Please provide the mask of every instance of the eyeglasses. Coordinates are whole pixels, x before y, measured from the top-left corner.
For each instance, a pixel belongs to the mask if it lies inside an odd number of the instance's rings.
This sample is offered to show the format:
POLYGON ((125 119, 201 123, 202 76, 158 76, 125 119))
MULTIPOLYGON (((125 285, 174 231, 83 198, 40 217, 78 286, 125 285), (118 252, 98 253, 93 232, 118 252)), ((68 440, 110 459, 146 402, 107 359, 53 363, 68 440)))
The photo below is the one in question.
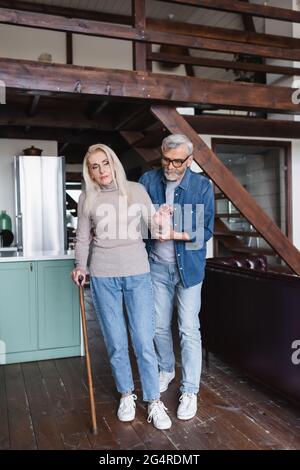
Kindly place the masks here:
POLYGON ((172 160, 162 155, 161 157, 161 161, 164 166, 169 166, 170 162, 172 164, 174 168, 180 168, 183 164, 191 155, 191 154, 184 159, 174 159, 172 160))

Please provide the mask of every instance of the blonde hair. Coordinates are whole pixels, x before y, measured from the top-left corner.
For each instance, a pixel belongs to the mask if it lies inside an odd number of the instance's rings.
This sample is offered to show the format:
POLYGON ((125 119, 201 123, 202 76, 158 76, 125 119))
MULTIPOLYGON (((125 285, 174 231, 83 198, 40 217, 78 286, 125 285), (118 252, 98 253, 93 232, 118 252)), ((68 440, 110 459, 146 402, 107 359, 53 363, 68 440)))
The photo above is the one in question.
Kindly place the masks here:
POLYGON ((113 150, 109 147, 104 144, 94 144, 88 148, 83 161, 83 175, 85 183, 85 198, 83 206, 83 213, 88 216, 89 216, 93 204, 96 197, 102 190, 99 184, 92 179, 89 172, 88 164, 88 160, 90 156, 94 153, 98 151, 102 151, 106 156, 108 160, 110 167, 112 176, 117 188, 119 189, 121 195, 128 198, 129 194, 129 190, 127 177, 123 167, 119 159, 113 150))

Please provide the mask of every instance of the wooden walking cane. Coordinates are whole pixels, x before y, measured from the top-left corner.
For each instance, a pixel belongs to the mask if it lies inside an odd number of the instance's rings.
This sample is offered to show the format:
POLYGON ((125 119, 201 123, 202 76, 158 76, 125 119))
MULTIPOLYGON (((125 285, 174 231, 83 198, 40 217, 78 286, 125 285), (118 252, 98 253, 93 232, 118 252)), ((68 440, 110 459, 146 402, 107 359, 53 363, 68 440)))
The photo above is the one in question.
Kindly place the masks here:
POLYGON ((92 421, 92 425, 91 430, 92 434, 98 434, 98 430, 97 426, 94 395, 93 384, 91 366, 90 359, 88 342, 86 320, 86 315, 84 303, 84 288, 82 284, 83 280, 83 276, 79 276, 78 280, 80 285, 79 289, 80 293, 80 305, 82 324, 83 331, 85 352, 87 373, 88 379, 89 392, 91 412, 92 421))

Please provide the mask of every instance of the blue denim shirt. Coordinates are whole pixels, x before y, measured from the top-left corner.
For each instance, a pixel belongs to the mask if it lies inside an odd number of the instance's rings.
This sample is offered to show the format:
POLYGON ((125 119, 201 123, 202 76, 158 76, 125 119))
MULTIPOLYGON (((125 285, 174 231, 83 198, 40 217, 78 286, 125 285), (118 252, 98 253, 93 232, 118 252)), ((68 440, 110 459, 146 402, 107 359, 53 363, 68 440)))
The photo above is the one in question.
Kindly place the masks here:
MULTIPOLYGON (((184 213, 184 207, 189 207, 192 214, 189 224, 181 224, 183 231, 188 232, 192 238, 190 241, 174 241, 177 264, 183 286, 187 288, 195 285, 203 281, 205 268, 206 256, 206 242, 213 236, 214 218, 214 196, 212 186, 208 178, 187 168, 181 181, 175 190, 174 197, 174 205, 178 205, 182 209, 181 214, 184 213), (196 204, 202 204, 203 211, 202 218, 202 239, 199 244, 199 237, 194 236, 196 226, 196 204)), ((144 185, 154 205, 157 207, 166 202, 165 196, 166 184, 166 180, 162 169, 157 170, 151 170, 147 172, 140 178, 139 182, 144 185)), ((177 229, 179 221, 174 211, 174 217, 173 224, 174 230, 181 231, 177 229)), ((150 253, 154 240, 149 239, 146 243, 148 253, 150 253)))

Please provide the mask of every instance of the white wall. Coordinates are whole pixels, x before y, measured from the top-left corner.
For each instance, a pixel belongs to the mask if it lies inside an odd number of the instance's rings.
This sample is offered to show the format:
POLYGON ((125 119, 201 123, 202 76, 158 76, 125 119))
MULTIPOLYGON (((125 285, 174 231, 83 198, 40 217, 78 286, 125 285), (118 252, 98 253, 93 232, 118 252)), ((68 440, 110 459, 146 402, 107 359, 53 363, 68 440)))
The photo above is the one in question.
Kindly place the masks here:
POLYGON ((57 154, 57 143, 53 141, 23 140, 13 139, 0 139, 0 211, 5 209, 12 220, 12 230, 15 236, 15 207, 14 186, 13 163, 13 155, 23 155, 23 149, 24 149, 33 145, 38 148, 43 149, 42 155, 45 156, 49 155, 56 156, 57 154))
MULTIPOLYGON (((265 22, 265 33, 268 34, 284 36, 289 37, 293 37, 293 23, 289 22, 270 19, 266 17, 265 22)), ((291 86, 291 78, 279 76, 278 74, 267 74, 267 83, 271 84, 281 78, 279 86, 291 86)), ((280 7, 289 9, 293 9, 293 0, 284 0, 284 2, 281 0, 270 0, 268 3, 269 6, 276 7, 280 7)), ((287 61, 274 59, 268 58, 270 59, 266 59, 266 63, 272 65, 285 66, 290 67, 294 65, 291 61, 287 61)))
POLYGON ((65 33, 29 28, 0 24, 0 56, 3 57, 18 59, 37 60, 41 53, 45 53, 46 52, 52 54, 53 62, 60 63, 66 63, 66 46, 65 33))
POLYGON ((79 35, 74 34, 73 37, 73 61, 75 65, 90 66, 128 70, 132 70, 132 47, 131 42, 127 41, 104 38, 79 35))
MULTIPOLYGON (((292 36, 295 38, 300 38, 300 24, 298 23, 292 23, 292 36)), ((298 0, 293 0, 293 9, 296 11, 300 11, 300 1, 298 0)), ((300 66, 300 62, 298 61, 294 61, 293 63, 293 67, 295 67, 299 68, 300 66)))

